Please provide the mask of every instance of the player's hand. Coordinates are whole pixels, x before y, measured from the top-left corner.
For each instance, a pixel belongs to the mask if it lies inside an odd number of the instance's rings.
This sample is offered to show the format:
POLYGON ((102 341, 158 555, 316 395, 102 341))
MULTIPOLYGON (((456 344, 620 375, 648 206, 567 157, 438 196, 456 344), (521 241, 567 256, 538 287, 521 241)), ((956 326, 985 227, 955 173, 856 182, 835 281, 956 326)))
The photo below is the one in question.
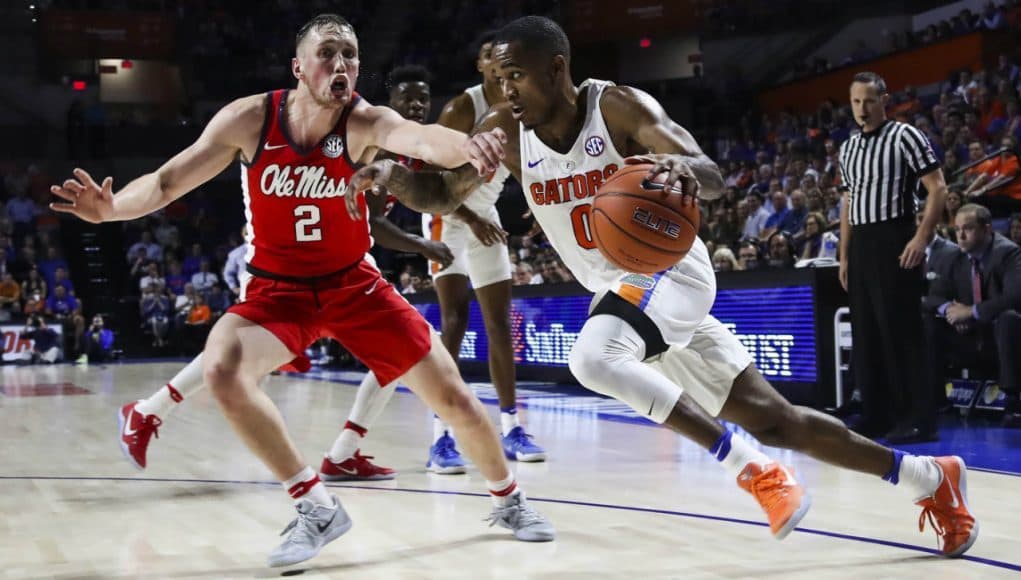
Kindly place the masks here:
POLYGON ((928 245, 927 240, 923 237, 916 234, 906 245, 903 251, 899 257, 900 266, 905 269, 914 268, 921 264, 925 257, 925 250, 928 245))
POLYGON ((76 179, 68 179, 61 185, 54 185, 50 187, 50 192, 68 203, 56 202, 50 204, 50 208, 55 211, 63 213, 69 213, 85 221, 96 224, 109 220, 114 215, 113 204, 112 177, 106 177, 101 185, 96 183, 89 173, 77 167, 73 172, 76 179))
POLYGON ((663 184, 664 196, 679 192, 683 195, 682 205, 696 205, 700 188, 700 184, 690 166, 683 156, 671 154, 662 155, 642 155, 625 158, 625 165, 653 164, 646 179, 648 182, 663 184), (657 179, 658 175, 666 173, 665 179, 657 179))
POLYGON ((484 218, 478 218, 467 222, 473 233, 483 245, 490 246, 501 243, 506 244, 508 234, 500 225, 484 218))
POLYGON ((453 262, 454 258, 452 252, 447 245, 441 242, 430 240, 425 240, 423 246, 422 253, 427 259, 440 264, 441 270, 447 268, 453 262))
POLYGON ((839 266, 838 275, 839 281, 845 292, 848 291, 848 263, 846 259, 841 259, 839 262, 839 266))
POLYGON ((499 167, 505 156, 503 146, 508 140, 506 133, 498 127, 491 130, 482 132, 469 136, 464 142, 461 147, 464 154, 477 171, 480 176, 484 176, 494 173, 499 167))
POLYGON ((373 162, 359 169, 350 179, 344 195, 346 208, 349 215, 354 221, 363 219, 359 201, 366 190, 375 195, 381 195, 386 191, 385 186, 391 175, 396 162, 388 159, 373 162))

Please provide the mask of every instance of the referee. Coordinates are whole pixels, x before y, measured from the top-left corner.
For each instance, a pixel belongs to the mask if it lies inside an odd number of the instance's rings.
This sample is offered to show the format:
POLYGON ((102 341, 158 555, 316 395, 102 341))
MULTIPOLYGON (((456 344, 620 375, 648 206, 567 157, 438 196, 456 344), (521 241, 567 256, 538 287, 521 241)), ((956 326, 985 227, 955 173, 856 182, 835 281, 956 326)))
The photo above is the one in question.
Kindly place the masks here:
POLYGON ((863 404, 862 422, 854 429, 869 438, 885 435, 892 444, 938 440, 934 394, 926 379, 924 337, 920 305, 925 290, 923 270, 924 254, 944 210, 946 187, 940 164, 924 134, 912 126, 887 119, 885 110, 889 97, 884 79, 873 72, 856 73, 849 90, 853 115, 862 130, 841 144, 839 159, 844 196, 841 211, 839 282, 848 292, 851 312, 854 374, 863 404), (914 218, 920 181, 929 193, 924 215, 916 230, 914 218))

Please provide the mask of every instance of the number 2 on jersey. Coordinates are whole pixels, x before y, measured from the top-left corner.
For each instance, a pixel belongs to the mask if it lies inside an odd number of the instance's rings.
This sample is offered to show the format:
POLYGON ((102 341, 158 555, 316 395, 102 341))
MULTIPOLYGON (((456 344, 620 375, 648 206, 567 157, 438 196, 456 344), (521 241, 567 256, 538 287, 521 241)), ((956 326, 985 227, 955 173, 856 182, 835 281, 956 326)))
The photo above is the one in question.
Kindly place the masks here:
POLYGON ((320 228, 314 226, 320 222, 321 216, 319 207, 315 205, 301 205, 294 208, 294 217, 299 218, 295 224, 295 234, 297 242, 313 242, 322 240, 322 232, 320 228))
POLYGON ((593 239, 591 231, 591 205, 586 204, 575 207, 571 212, 571 220, 576 241, 579 246, 584 249, 594 249, 596 245, 593 239))

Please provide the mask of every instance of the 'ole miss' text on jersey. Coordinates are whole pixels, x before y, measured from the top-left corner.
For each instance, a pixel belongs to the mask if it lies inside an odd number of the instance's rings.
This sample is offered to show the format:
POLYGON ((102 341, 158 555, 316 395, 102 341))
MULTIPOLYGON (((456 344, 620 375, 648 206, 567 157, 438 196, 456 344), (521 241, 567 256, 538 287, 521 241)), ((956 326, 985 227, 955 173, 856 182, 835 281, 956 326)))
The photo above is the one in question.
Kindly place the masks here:
POLYGON ((347 155, 346 124, 350 112, 361 99, 357 92, 343 111, 338 122, 320 142, 306 151, 295 143, 288 132, 285 120, 288 88, 268 93, 266 117, 256 152, 251 163, 242 162, 241 179, 248 227, 246 261, 252 273, 291 278, 314 278, 337 272, 359 263, 371 245, 367 220, 353 220, 346 211, 343 197, 349 180, 359 166, 347 155))

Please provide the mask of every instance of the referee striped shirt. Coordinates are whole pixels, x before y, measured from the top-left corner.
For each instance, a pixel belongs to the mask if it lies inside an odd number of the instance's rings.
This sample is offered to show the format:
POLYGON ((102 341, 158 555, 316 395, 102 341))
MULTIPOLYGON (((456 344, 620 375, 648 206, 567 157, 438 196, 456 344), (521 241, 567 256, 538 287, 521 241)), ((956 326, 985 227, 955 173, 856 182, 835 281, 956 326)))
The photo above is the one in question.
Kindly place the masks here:
POLYGON ((919 178, 940 167, 940 162, 936 157, 928 140, 922 132, 909 124, 888 120, 876 130, 868 133, 863 132, 853 135, 840 146, 839 154, 842 188, 850 193, 849 219, 852 225, 870 224, 915 215, 920 182, 919 178))

